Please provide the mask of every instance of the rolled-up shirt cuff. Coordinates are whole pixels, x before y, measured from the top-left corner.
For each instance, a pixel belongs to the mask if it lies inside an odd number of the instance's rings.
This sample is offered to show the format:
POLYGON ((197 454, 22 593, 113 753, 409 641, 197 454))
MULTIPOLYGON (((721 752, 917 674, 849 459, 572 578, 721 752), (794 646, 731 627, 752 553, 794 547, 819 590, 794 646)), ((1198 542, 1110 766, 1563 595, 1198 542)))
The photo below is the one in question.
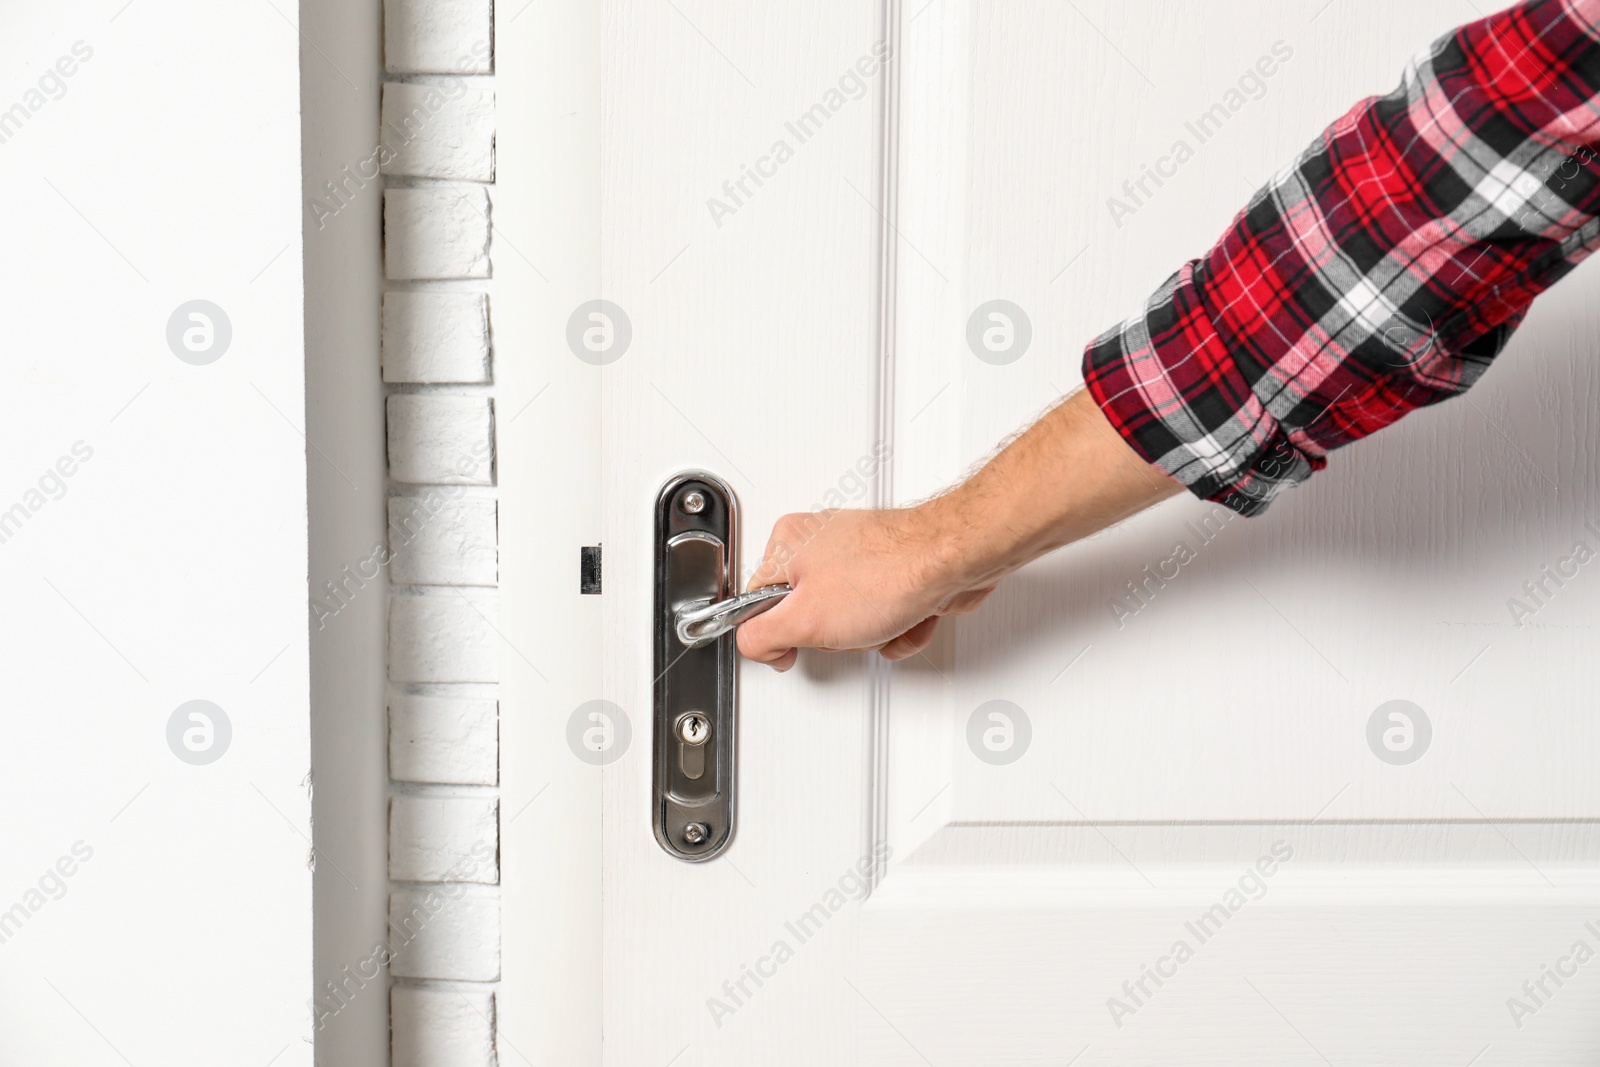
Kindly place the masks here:
POLYGON ((1111 424, 1136 453, 1198 495, 1247 516, 1264 512, 1282 491, 1300 484, 1326 465, 1318 447, 1285 431, 1259 400, 1215 328, 1199 296, 1196 274, 1201 261, 1190 261, 1155 291, 1142 311, 1089 344, 1083 364, 1084 383, 1111 424))

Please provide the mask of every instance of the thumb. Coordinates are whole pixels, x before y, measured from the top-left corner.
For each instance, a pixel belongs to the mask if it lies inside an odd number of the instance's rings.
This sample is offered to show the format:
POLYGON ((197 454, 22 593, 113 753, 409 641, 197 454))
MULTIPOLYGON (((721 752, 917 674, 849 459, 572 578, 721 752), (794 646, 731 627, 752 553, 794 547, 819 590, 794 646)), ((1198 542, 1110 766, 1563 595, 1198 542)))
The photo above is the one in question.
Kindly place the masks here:
POLYGON ((799 641, 792 617, 794 613, 791 605, 798 594, 794 593, 784 599, 775 607, 740 624, 736 631, 736 643, 740 653, 746 658, 775 665, 787 657, 791 663, 799 641))

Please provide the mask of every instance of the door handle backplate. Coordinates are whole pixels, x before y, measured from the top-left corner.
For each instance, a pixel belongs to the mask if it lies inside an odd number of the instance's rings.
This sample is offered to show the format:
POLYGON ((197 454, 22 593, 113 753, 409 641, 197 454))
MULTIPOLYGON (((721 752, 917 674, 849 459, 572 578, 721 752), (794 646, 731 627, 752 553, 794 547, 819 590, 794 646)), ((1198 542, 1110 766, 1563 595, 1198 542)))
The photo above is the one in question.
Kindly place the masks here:
POLYGON ((735 809, 737 720, 737 655, 732 624, 709 638, 691 636, 688 642, 679 637, 679 617, 730 598, 737 572, 738 509, 735 494, 723 480, 703 471, 688 471, 670 478, 659 493, 655 508, 654 674, 653 697, 653 829, 662 848, 676 858, 697 863, 714 857, 732 841, 735 809))

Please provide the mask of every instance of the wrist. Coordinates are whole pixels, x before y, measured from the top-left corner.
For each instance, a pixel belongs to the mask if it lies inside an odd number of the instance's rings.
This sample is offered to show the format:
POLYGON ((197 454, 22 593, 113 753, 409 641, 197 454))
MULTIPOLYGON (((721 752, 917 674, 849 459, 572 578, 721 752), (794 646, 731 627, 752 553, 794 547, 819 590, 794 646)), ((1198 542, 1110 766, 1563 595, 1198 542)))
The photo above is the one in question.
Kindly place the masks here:
POLYGON ((984 501, 980 492, 969 482, 917 506, 920 524, 926 532, 924 581, 943 594, 951 594, 992 584, 1014 569, 1015 541, 994 501, 984 501))

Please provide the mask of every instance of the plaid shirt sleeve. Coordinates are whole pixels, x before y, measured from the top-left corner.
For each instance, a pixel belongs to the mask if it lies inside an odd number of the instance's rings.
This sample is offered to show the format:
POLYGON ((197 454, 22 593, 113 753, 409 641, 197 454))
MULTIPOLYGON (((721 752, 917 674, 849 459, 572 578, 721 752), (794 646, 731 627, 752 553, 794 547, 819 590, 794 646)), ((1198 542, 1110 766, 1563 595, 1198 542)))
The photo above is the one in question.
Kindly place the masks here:
POLYGON ((1464 392, 1488 368, 1537 295, 1574 268, 1600 239, 1600 0, 1534 0, 1458 29, 1413 59, 1395 92, 1359 103, 1253 197, 1213 249, 1166 280, 1140 313, 1092 342, 1084 358, 1085 384, 1114 427, 1139 454, 1199 495, 1251 516, 1326 465, 1326 452, 1387 426, 1412 410, 1464 392))

